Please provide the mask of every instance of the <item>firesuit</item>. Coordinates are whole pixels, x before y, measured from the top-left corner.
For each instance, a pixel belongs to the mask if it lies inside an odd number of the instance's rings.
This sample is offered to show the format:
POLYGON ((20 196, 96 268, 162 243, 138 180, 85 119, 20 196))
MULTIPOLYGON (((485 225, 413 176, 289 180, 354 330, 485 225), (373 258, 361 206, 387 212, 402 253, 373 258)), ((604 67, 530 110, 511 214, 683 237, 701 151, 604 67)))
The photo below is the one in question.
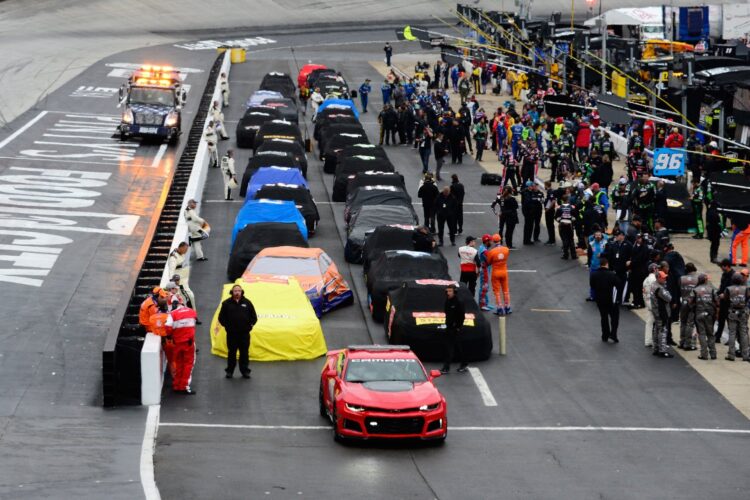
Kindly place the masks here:
POLYGON ((694 308, 695 321, 699 340, 701 353, 699 359, 707 360, 710 353, 711 359, 716 359, 715 337, 713 332, 718 300, 716 289, 706 281, 706 275, 699 275, 698 285, 692 291, 690 297, 690 301, 694 308))
POLYGON ((479 247, 478 251, 478 255, 480 263, 479 286, 479 305, 482 310, 490 310, 487 299, 488 297, 489 279, 490 267, 487 261, 487 251, 489 250, 491 243, 491 239, 490 235, 484 235, 482 238, 482 243, 479 247))
POLYGON ((686 350, 695 350, 693 331, 695 323, 695 315, 689 299, 692 292, 697 285, 698 281, 698 276, 695 271, 685 275, 680 278, 680 291, 681 297, 679 317, 680 323, 680 346, 686 350))
POLYGON ((511 137, 511 150, 513 158, 516 159, 518 158, 518 154, 520 147, 521 140, 524 129, 524 125, 517 123, 510 127, 511 137))
POLYGON ((491 282, 497 306, 496 315, 509 314, 512 312, 510 300, 510 293, 509 289, 507 263, 509 255, 509 248, 501 245, 498 240, 492 239, 498 243, 486 252, 487 264, 492 267, 491 282), (502 291, 502 302, 501 299, 501 289, 502 291), (500 307, 502 303, 505 307, 500 307))
POLYGON ((195 360, 195 329, 197 314, 193 309, 180 305, 168 315, 166 324, 168 333, 173 343, 172 350, 172 359, 170 365, 170 369, 172 373, 172 385, 174 391, 190 391, 190 383, 195 360))
POLYGON ((560 238, 562 242, 563 259, 577 259, 577 254, 575 249, 574 234, 574 221, 577 215, 575 209, 566 199, 557 209, 555 215, 555 219, 558 223, 558 227, 560 238))
POLYGON ((742 278, 738 275, 733 276, 733 285, 726 288, 726 292, 729 298, 729 309, 727 321, 729 333, 728 350, 726 360, 735 361, 735 340, 739 341, 742 358, 746 361, 750 360, 748 352, 748 314, 747 305, 749 290, 747 285, 742 284, 742 278))
POLYGON ((651 297, 651 301, 652 311, 654 315, 654 327, 652 340, 653 348, 653 355, 663 357, 674 357, 668 352, 667 337, 667 332, 669 327, 671 295, 666 288, 666 273, 660 272, 656 283, 652 286, 651 297))

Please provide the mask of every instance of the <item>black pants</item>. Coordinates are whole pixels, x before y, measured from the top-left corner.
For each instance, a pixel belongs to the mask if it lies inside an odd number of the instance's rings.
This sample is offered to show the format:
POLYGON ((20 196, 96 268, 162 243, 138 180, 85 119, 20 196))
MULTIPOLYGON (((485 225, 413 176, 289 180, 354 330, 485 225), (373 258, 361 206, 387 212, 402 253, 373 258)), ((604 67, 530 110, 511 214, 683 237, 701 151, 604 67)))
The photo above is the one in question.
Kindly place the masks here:
POLYGON ((721 235, 721 231, 716 231, 712 229, 707 230, 707 235, 710 242, 710 257, 711 261, 716 261, 720 244, 721 235))
POLYGON ((463 347, 458 334, 454 331, 447 331, 444 335, 444 343, 445 355, 443 369, 449 369, 451 363, 454 359, 457 352, 458 358, 461 365, 466 365, 465 357, 463 347))
POLYGON ((548 239, 547 243, 554 243, 556 242, 554 225, 555 219, 554 220, 555 210, 553 209, 545 209, 545 223, 547 230, 548 235, 548 239))
POLYGON ((397 129, 395 128, 386 128, 384 131, 384 136, 386 146, 391 144, 396 145, 396 139, 397 129))
POLYGON ((717 329, 715 335, 716 342, 720 342, 724 327, 726 323, 729 311, 728 302, 722 301, 721 300, 720 304, 718 316, 718 322, 717 329))
POLYGON ((428 228, 431 232, 435 233, 435 215, 433 210, 429 204, 423 204, 423 212, 424 218, 423 222, 424 226, 428 228))
POLYGON ((555 181, 556 183, 557 176, 557 172, 559 161, 557 157, 553 157, 555 158, 550 158, 550 164, 551 174, 550 181, 554 183, 555 181))
POLYGON ((629 288, 632 293, 633 299, 632 304, 637 307, 645 307, 645 302, 643 294, 643 282, 647 276, 647 273, 640 269, 635 269, 631 272, 630 279, 630 284, 629 288))
POLYGON ((529 210, 524 215, 524 229, 523 240, 524 244, 529 244, 533 241, 539 240, 541 216, 541 210, 529 210))
POLYGON ((463 149, 460 143, 451 143, 451 148, 452 162, 453 164, 458 163, 462 163, 463 149))
POLYGON ((479 140, 478 138, 476 141, 476 158, 475 156, 476 161, 482 161, 483 152, 485 148, 486 143, 484 139, 479 140))
POLYGON ((475 294, 477 278, 477 273, 470 271, 461 271, 460 276, 460 283, 466 283, 473 297, 475 294))
POLYGON ((575 251, 574 234, 572 224, 558 224, 559 232, 562 243, 563 257, 567 259, 570 255, 570 258, 577 258, 576 249, 575 251))
POLYGON ((456 220, 455 216, 449 216, 438 214, 437 217, 437 233, 439 241, 442 245, 443 239, 444 229, 447 222, 449 237, 451 243, 455 243, 456 227, 456 220))
POLYGON ((601 323, 601 336, 602 340, 617 339, 617 331, 619 323, 619 306, 616 304, 598 304, 597 305, 600 313, 601 323))
POLYGON ((512 221, 506 221, 502 216, 499 221, 499 229, 498 234, 503 235, 503 230, 506 230, 503 238, 504 242, 507 247, 513 247, 513 235, 514 229, 518 222, 512 221))
POLYGON ((463 232, 463 204, 464 203, 457 203, 456 220, 456 224, 458 234, 463 232))
POLYGON ((249 373, 248 360, 250 341, 250 336, 249 332, 246 333, 228 332, 226 336, 228 352, 226 373, 233 374, 237 361, 237 353, 239 350, 239 369, 241 374, 249 373))

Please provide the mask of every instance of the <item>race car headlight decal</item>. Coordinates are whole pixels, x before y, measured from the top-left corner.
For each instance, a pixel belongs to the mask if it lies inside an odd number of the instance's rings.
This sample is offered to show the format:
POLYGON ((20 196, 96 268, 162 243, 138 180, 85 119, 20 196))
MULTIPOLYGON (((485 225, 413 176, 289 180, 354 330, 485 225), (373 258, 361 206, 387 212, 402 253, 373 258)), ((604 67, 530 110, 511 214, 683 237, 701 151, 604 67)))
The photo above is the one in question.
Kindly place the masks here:
POLYGON ((134 119, 133 113, 132 111, 128 109, 123 112, 122 117, 122 123, 128 124, 132 124, 134 119))
POLYGON ((440 403, 434 403, 436 404, 427 405, 423 405, 419 407, 419 410, 422 411, 430 411, 438 409, 440 403))
POLYGON ((170 112, 167 116, 164 125, 167 127, 171 127, 176 126, 178 121, 178 117, 177 113, 174 112, 170 112))
POLYGON ((667 199, 667 204, 669 208, 679 208, 683 206, 683 203, 677 200, 671 199, 667 199))
POLYGON ((347 410, 354 412, 361 412, 365 410, 366 409, 362 406, 354 405, 347 403, 345 405, 347 410))

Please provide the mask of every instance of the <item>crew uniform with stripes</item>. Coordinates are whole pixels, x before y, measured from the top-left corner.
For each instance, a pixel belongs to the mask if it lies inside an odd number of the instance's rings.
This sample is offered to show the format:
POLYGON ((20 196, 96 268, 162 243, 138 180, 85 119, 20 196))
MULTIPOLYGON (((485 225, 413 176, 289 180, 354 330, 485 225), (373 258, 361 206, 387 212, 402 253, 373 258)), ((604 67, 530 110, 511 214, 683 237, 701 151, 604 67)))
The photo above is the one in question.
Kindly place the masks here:
POLYGON ((173 391, 188 395, 196 394, 190 386, 195 359, 195 330, 197 315, 194 310, 183 305, 178 305, 169 315, 166 322, 167 335, 173 342, 171 367, 173 391))

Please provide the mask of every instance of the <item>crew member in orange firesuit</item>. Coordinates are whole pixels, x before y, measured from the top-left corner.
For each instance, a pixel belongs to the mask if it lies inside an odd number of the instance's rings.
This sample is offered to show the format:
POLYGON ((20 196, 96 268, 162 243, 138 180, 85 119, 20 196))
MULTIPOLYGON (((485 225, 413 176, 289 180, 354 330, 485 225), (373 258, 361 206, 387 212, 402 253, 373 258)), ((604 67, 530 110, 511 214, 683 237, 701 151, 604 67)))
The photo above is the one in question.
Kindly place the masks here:
POLYGON ((509 251, 508 247, 502 245, 500 234, 494 234, 492 238, 493 246, 486 254, 487 264, 492 268, 491 277, 491 282, 497 305, 496 315, 507 315, 512 313, 508 280, 508 274, 507 263, 509 255, 509 251), (502 290, 503 299, 501 302, 501 291, 502 290))

